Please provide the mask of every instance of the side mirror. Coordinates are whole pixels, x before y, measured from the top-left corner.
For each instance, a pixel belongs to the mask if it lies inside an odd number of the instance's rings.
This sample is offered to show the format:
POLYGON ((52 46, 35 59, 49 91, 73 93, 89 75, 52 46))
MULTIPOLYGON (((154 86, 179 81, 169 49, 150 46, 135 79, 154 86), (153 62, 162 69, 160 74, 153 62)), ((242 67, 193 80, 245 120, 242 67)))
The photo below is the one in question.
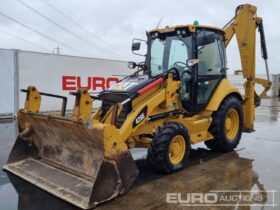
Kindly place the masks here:
POLYGON ((147 41, 141 39, 135 38, 132 41, 132 45, 131 49, 133 54, 142 56, 146 56, 146 51, 147 49, 145 51, 145 48, 140 50, 141 44, 142 43, 147 44, 147 41), (139 51, 139 50, 141 51, 137 53, 133 51, 139 51))
POLYGON ((198 36, 196 42, 197 42, 197 46, 202 46, 216 42, 215 41, 215 35, 213 34, 208 34, 206 35, 198 36))
POLYGON ((132 44, 131 50, 133 51, 137 51, 140 50, 141 44, 140 42, 135 42, 133 43, 132 44))

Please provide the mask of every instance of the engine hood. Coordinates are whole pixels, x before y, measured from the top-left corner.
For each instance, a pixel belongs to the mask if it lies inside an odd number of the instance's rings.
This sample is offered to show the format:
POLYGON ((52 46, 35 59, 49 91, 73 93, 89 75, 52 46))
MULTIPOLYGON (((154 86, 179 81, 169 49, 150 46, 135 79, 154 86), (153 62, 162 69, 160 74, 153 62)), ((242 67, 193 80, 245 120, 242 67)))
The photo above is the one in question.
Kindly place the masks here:
POLYGON ((149 84, 153 80, 147 75, 140 75, 142 76, 134 77, 129 77, 125 79, 114 85, 108 89, 103 91, 102 94, 111 93, 120 93, 127 94, 130 96, 137 92, 140 89, 144 87, 149 84))

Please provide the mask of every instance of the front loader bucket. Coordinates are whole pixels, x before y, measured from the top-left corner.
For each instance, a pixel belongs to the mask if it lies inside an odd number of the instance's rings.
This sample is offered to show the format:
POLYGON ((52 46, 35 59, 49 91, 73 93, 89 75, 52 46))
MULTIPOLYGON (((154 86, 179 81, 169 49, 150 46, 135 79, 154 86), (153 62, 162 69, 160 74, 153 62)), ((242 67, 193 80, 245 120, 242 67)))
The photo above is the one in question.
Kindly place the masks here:
POLYGON ((108 155, 105 151, 104 146, 107 136, 114 139, 114 136, 106 134, 105 129, 97 128, 63 118, 46 116, 34 113, 27 113, 20 111, 18 115, 19 126, 22 131, 17 140, 12 150, 7 163, 4 168, 8 171, 62 199, 84 209, 91 208, 118 195, 127 192, 131 185, 138 175, 138 170, 128 150, 119 151, 108 155))

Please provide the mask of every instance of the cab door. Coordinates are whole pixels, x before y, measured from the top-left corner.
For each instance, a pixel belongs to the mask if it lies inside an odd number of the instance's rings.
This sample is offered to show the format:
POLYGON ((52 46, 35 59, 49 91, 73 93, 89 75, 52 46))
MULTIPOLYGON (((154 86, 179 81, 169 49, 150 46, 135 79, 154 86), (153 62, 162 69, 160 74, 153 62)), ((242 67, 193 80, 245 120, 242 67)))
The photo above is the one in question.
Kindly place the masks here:
POLYGON ((196 76, 194 87, 193 92, 194 90, 194 110, 192 111, 198 112, 203 110, 207 105, 220 82, 226 75, 225 47, 224 42, 224 38, 221 32, 213 31, 209 31, 202 29, 197 31, 196 42, 196 56, 198 60, 198 63, 195 70, 196 76))

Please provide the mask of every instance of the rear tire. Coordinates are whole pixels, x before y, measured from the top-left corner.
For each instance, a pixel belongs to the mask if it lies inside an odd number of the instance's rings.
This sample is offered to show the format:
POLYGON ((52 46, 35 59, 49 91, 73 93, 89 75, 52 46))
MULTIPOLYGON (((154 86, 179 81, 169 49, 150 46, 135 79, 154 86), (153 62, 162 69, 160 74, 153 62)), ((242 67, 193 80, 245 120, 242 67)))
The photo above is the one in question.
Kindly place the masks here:
POLYGON ((213 113, 213 120, 212 124, 209 129, 210 133, 214 136, 214 139, 212 140, 205 141, 206 146, 212 150, 216 152, 227 152, 232 151, 236 148, 240 141, 242 133, 243 125, 243 113, 240 100, 236 97, 232 96, 229 96, 222 102, 218 110, 213 113))
POLYGON ((190 143, 188 131, 186 127, 180 123, 174 122, 168 122, 158 129, 158 130, 154 135, 153 140, 149 149, 148 150, 148 160, 156 171, 160 173, 170 173, 181 169, 185 167, 190 153, 190 143))

